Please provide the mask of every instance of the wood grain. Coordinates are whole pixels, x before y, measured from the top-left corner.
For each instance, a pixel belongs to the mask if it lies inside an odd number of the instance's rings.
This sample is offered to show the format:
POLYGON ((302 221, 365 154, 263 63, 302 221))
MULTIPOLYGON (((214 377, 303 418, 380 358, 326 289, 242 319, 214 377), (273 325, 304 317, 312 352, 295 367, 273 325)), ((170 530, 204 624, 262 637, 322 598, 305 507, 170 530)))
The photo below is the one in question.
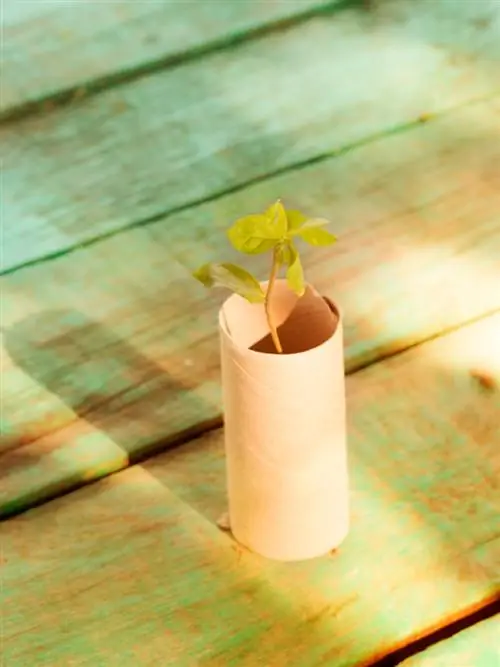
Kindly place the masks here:
POLYGON ((460 633, 453 637, 428 649, 420 654, 401 663, 401 667, 495 667, 500 664, 500 650, 499 646, 500 628, 500 617, 494 617, 460 633))
POLYGON ((365 369, 347 379, 352 511, 352 531, 343 545, 332 557, 296 564, 269 563, 238 547, 228 534, 215 529, 215 521, 225 508, 224 462, 221 433, 214 433, 2 524, 4 592, 8 608, 4 626, 4 656, 10 667, 32 664, 58 666, 96 664, 117 665, 249 665, 317 667, 327 664, 343 667, 365 664, 429 630, 446 624, 486 602, 500 590, 500 536, 498 531, 500 456, 498 424, 500 392, 485 392, 469 373, 483 360, 500 378, 499 315, 365 369))
POLYGON ((191 0, 187 2, 129 2, 121 0, 107 3, 65 2, 58 0, 45 0, 41 2, 25 2, 17 0, 5 0, 2 7, 2 96, 0 102, 0 119, 16 117, 32 108, 35 102, 67 101, 72 95, 76 97, 162 67, 168 66, 248 38, 262 30, 278 29, 289 21, 294 22, 337 6, 338 0, 295 0, 291 2, 276 0, 239 0, 235 2, 221 2, 217 0, 191 0))
MULTIPOLYGON (((191 277, 189 271, 204 261, 236 258, 224 241, 223 228, 240 214, 260 210, 281 194, 286 204, 331 219, 340 240, 334 248, 310 250, 304 256, 306 275, 323 293, 337 299, 345 308, 346 365, 349 372, 500 308, 499 278, 500 274, 500 177, 499 106, 481 104, 314 166, 279 177, 141 229, 133 230, 43 265, 22 270, 3 278, 2 392, 3 420, 0 497, 1 514, 20 511, 35 501, 116 470, 210 424, 220 416, 219 357, 216 326, 217 308, 225 294, 205 292, 191 277)), ((249 265, 260 277, 267 275, 267 258, 259 257, 249 265)))
POLYGON ((324 157, 385 132, 394 132, 409 123, 416 123, 499 90, 498 69, 500 58, 500 14, 498 3, 451 0, 445 3, 392 0, 377 4, 371 13, 353 9, 314 19, 279 34, 271 35, 108 91, 52 113, 46 113, 0 129, 4 158, 3 191, 4 230, 2 267, 4 271, 57 254, 130 225, 143 224, 196 202, 201 202, 305 162, 324 157))

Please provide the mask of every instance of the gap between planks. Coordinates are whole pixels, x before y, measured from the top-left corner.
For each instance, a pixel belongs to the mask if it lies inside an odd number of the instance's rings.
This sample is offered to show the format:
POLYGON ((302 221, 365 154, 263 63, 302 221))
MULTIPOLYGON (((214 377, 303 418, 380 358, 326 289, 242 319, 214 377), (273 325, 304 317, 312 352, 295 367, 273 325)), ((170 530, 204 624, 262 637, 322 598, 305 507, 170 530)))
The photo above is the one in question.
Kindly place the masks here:
POLYGON ((141 78, 186 64, 209 55, 229 50, 241 44, 279 32, 283 32, 318 16, 329 15, 345 8, 363 4, 365 0, 331 0, 327 2, 319 2, 315 5, 288 16, 281 17, 250 28, 242 28, 187 49, 160 56, 149 61, 131 66, 90 79, 77 82, 73 85, 9 107, 0 111, 0 124, 11 124, 41 111, 47 113, 79 100, 97 95, 110 89, 133 83, 141 78))
POLYGON ((445 641, 439 642, 428 649, 400 663, 405 667, 495 667, 500 664, 500 644, 497 640, 500 636, 500 615, 497 614, 468 628, 450 637, 445 641))
MULTIPOLYGON (((448 621, 445 625, 430 629, 396 647, 391 651, 359 665, 359 667, 395 667, 414 657, 418 656, 433 647, 437 646, 450 639, 473 628, 490 619, 497 617, 500 613, 500 592, 475 605, 469 610, 461 614, 456 619, 448 621)), ((481 667, 478 665, 470 665, 470 667, 481 667)))

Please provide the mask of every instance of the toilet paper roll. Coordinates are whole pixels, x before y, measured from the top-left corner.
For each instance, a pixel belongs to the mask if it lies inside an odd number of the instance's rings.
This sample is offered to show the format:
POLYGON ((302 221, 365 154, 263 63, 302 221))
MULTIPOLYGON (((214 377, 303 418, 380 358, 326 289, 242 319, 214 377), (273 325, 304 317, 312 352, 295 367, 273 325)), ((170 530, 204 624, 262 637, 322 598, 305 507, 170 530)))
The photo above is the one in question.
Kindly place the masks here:
POLYGON ((344 363, 341 313, 335 304, 323 298, 309 285, 301 299, 295 295, 283 279, 275 283, 271 304, 271 309, 284 351, 282 355, 276 352, 270 335, 263 304, 251 304, 236 294, 226 300, 219 313, 227 480, 230 525, 234 536, 241 544, 267 558, 284 561, 302 560, 322 555, 338 547, 347 534, 349 525, 348 474, 346 442, 344 363))

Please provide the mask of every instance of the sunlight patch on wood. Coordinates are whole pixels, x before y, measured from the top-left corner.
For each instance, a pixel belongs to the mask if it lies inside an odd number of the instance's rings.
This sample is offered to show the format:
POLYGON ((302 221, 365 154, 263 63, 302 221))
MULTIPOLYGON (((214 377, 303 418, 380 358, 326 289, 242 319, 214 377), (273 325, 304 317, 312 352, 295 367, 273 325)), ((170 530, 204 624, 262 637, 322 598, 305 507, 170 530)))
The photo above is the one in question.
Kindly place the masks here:
MULTIPOLYGON (((472 327, 460 332, 461 336, 451 336, 443 340, 438 344, 429 348, 429 352, 437 365, 455 369, 469 370, 472 377, 475 377, 484 388, 493 388, 500 380, 500 315, 488 318, 476 327, 472 327)), ((500 289, 497 282, 497 291, 500 289)))

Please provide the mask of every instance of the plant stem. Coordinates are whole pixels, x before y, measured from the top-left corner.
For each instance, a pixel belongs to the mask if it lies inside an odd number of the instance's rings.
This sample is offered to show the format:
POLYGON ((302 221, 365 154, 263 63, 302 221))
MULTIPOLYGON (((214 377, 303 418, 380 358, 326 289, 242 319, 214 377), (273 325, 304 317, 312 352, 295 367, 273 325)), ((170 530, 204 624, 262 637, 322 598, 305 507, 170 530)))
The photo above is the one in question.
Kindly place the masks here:
POLYGON ((277 249, 275 247, 273 254, 273 261, 264 303, 266 316, 272 339, 278 353, 283 353, 283 349, 280 342, 276 327, 274 325, 271 314, 270 305, 271 294, 275 283, 279 267, 279 261, 277 249))

